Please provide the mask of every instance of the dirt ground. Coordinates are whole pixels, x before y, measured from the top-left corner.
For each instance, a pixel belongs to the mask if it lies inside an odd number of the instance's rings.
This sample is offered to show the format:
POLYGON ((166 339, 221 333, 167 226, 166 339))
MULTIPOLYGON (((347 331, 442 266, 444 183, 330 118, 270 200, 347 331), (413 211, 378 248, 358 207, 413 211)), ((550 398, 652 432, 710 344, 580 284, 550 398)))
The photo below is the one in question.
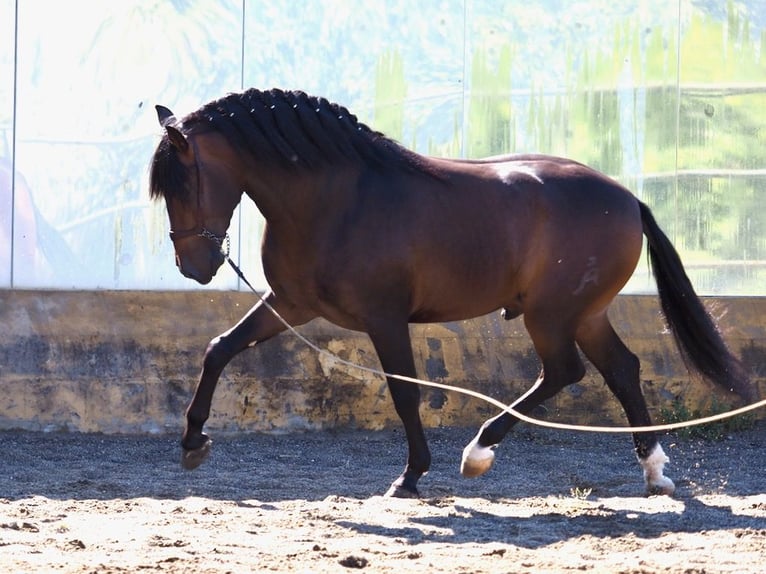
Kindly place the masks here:
POLYGON ((519 426, 500 447, 495 467, 486 476, 470 480, 459 477, 460 450, 473 435, 473 429, 436 429, 429 432, 434 459, 432 471, 420 481, 422 500, 393 500, 379 496, 399 473, 405 452, 401 432, 342 431, 279 435, 215 436, 211 460, 192 473, 180 469, 177 436, 118 436, 0 432, 4 452, 0 482, 0 571, 7 573, 54 572, 80 573, 159 572, 388 572, 406 573, 543 572, 677 573, 762 572, 766 556, 766 429, 762 420, 756 428, 714 443, 667 436, 662 443, 672 460, 666 471, 679 487, 674 497, 644 497, 641 474, 627 435, 575 434, 519 426))

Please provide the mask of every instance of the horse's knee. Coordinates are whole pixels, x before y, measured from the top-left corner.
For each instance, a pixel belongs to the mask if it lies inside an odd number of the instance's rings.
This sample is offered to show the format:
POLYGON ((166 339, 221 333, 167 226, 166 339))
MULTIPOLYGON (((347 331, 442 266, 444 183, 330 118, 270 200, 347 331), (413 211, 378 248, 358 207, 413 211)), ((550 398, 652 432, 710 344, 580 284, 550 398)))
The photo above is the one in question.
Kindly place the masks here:
POLYGON ((204 370, 215 372, 222 371, 234 355, 224 336, 217 336, 210 341, 207 346, 204 354, 203 363, 204 370))

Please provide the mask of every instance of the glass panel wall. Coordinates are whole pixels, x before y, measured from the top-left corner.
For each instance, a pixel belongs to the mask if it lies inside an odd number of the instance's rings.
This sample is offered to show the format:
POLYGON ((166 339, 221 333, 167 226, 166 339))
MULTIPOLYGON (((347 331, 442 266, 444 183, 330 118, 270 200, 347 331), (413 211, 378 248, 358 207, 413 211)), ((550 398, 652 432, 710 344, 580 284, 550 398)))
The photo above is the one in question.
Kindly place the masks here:
MULTIPOLYGON (((12 252, 15 219, 14 204, 13 145, 14 139, 13 120, 14 116, 15 22, 15 0, 0 0, 0 288, 8 288, 12 285, 13 250, 12 252)), ((21 202, 19 202, 19 211, 22 211, 21 202)))
MULTIPOLYGON (((676 193, 672 204, 666 203, 660 213, 674 231, 674 240, 683 254, 691 276, 704 290, 723 293, 733 290, 763 293, 766 288, 766 209, 762 206, 766 195, 766 55, 766 13, 763 1, 749 6, 736 3, 723 4, 713 11, 691 10, 684 16, 684 28, 680 44, 680 84, 679 89, 676 179, 676 193)), ((661 196, 664 192, 659 184, 657 191, 661 196)))
MULTIPOLYGON (((170 2, 163 0, 110 3, 87 0, 53 3, 42 0, 0 0, 0 163, 0 273, 0 287, 172 289, 202 288, 176 272, 164 206, 148 202, 146 168, 160 134, 153 104, 164 104, 181 116, 226 93, 249 87, 299 89, 340 103, 372 127, 427 155, 475 157, 515 152, 540 152, 566 156, 586 163, 619 180, 650 206, 679 251, 700 294, 766 294, 766 212, 758 207, 766 192, 766 51, 766 13, 760 1, 633 0, 629 2, 538 0, 523 3, 480 0, 397 0, 386 2, 319 1, 286 3, 251 0, 170 2)), ((263 219, 247 199, 231 221, 232 252, 260 289, 266 286, 258 258, 263 219)), ((625 291, 654 291, 654 282, 642 263, 625 291)), ((207 289, 239 288, 237 278, 224 267, 207 289)))
MULTIPOLYGON (((421 153, 443 151, 448 155, 459 156, 460 149, 451 145, 461 123, 463 90, 464 6, 461 0, 443 2, 400 0, 385 2, 331 2, 312 0, 304 3, 290 5, 259 1, 245 2, 244 83, 246 87, 298 89, 342 104, 365 123, 421 153)), ((243 260, 251 269, 258 258, 259 241, 242 241, 243 260)), ((254 209, 243 220, 243 237, 252 238, 260 234, 260 218, 250 216, 254 209)))
MULTIPOLYGON (((16 169, 27 185, 34 208, 36 224, 36 250, 30 255, 17 232, 14 243, 14 287, 99 288, 182 288, 190 286, 175 270, 163 207, 148 202, 146 187, 147 164, 160 133, 153 104, 161 102, 187 109, 241 86, 242 6, 238 3, 139 1, 112 3, 83 0, 55 3, 38 0, 18 2, 17 106, 16 111, 16 169)), ((228 288, 237 285, 233 278, 221 277, 213 287, 228 288)))

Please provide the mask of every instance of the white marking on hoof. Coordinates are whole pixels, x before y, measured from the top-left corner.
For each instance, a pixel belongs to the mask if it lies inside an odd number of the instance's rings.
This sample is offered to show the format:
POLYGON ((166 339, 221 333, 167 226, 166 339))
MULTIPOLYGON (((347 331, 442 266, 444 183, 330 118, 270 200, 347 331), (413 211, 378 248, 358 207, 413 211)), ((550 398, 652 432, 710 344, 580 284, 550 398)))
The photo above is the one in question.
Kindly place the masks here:
POLYGON ((670 460, 665 454, 661 446, 657 444, 649 455, 644 459, 639 458, 639 462, 643 469, 646 488, 649 494, 653 494, 672 495, 675 490, 675 486, 671 479, 664 476, 663 471, 664 465, 670 460))
POLYGON ((471 478, 480 476, 489 470, 494 462, 495 456, 492 447, 485 447, 478 444, 478 434, 463 450, 461 466, 461 473, 464 477, 471 478))

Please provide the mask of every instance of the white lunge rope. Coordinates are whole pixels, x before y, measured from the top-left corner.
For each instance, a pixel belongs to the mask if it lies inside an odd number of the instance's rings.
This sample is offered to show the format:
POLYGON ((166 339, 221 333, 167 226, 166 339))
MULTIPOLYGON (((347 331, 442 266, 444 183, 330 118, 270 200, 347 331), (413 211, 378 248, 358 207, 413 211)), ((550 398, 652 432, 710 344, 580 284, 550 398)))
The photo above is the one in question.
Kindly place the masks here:
POLYGON ((621 426, 586 426, 552 422, 534 418, 519 412, 512 407, 479 392, 468 389, 402 375, 387 373, 383 370, 364 366, 344 359, 333 353, 320 347, 300 333, 281 316, 253 287, 236 264, 226 254, 226 259, 235 272, 259 299, 262 304, 295 336, 301 341, 319 354, 327 356, 335 362, 356 370, 425 386, 459 393, 482 400, 530 424, 553 429, 602 433, 627 433, 668 431, 711 423, 733 417, 766 406, 766 399, 743 407, 722 413, 688 421, 659 425, 637 427, 621 426))

